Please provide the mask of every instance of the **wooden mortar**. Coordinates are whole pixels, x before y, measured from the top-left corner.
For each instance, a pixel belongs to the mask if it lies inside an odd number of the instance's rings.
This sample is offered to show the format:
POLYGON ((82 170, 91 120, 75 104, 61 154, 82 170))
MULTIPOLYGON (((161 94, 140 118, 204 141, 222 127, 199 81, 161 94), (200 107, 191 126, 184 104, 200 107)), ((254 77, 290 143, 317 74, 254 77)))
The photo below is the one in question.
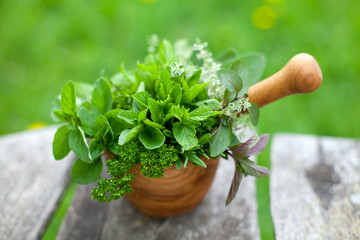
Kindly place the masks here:
MULTIPOLYGON (((209 189, 214 178, 218 164, 220 158, 208 160, 201 158, 206 164, 208 168, 203 168, 189 163, 188 167, 178 170, 173 166, 168 168, 165 172, 163 177, 158 179, 150 179, 140 174, 140 166, 135 166, 132 172, 135 173, 135 180, 131 185, 134 192, 125 196, 133 206, 141 212, 156 217, 169 217, 183 214, 195 208, 202 201, 209 189)), ((289 95, 301 93, 307 93, 315 91, 321 85, 322 79, 322 74, 318 64, 314 58, 310 55, 303 53, 294 56, 280 71, 260 82, 250 87, 248 93, 250 102, 254 102, 260 107, 289 95)))

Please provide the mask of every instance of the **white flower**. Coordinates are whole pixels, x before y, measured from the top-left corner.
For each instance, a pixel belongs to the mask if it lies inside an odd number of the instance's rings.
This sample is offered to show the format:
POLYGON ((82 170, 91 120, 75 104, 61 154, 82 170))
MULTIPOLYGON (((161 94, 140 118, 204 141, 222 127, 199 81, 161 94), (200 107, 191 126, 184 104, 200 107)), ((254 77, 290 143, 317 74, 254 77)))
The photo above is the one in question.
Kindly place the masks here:
POLYGON ((148 37, 147 42, 148 43, 148 47, 147 49, 149 53, 153 53, 155 52, 157 47, 160 45, 159 38, 157 34, 152 34, 152 35, 148 37))
POLYGON ((184 66, 181 64, 179 64, 175 62, 174 62, 172 63, 171 63, 170 67, 171 75, 174 79, 174 77, 179 77, 183 74, 184 70, 184 66))

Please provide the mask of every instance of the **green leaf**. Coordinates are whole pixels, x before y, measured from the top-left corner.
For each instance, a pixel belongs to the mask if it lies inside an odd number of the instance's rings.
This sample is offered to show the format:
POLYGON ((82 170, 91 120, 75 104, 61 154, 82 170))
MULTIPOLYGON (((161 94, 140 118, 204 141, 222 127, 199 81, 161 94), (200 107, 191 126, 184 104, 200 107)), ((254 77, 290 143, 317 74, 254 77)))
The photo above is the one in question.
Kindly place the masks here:
POLYGON ((108 122, 106 117, 102 115, 101 115, 96 118, 95 124, 96 138, 103 141, 104 145, 108 145, 109 144, 113 141, 114 137, 113 133, 110 126, 109 122, 108 122))
POLYGON ((150 98, 150 94, 147 92, 138 92, 133 95, 132 94, 132 98, 142 106, 147 108, 148 106, 148 99, 150 98))
POLYGON ((148 101, 148 104, 151 115, 151 118, 154 122, 159 123, 161 122, 161 108, 160 104, 156 101, 154 99, 150 98, 148 101))
POLYGON ((196 103, 196 105, 200 107, 204 107, 209 108, 213 110, 218 110, 222 108, 222 106, 220 102, 215 99, 211 99, 202 101, 196 103))
POLYGON ((200 166, 204 168, 206 168, 207 167, 205 163, 195 154, 189 154, 189 160, 196 166, 200 166))
POLYGON ((137 120, 139 124, 145 120, 147 119, 147 112, 148 110, 146 109, 142 111, 138 114, 138 116, 137 120))
POLYGON ((128 123, 119 117, 118 116, 119 113, 124 110, 119 109, 116 109, 109 111, 106 113, 105 112, 105 117, 106 117, 115 136, 120 134, 120 133, 126 129, 130 128, 132 125, 128 123))
POLYGON ((62 90, 61 95, 61 109, 64 113, 69 115, 71 116, 75 116, 77 115, 76 100, 75 86, 74 82, 70 81, 68 81, 62 90))
POLYGON ((147 125, 161 130, 165 128, 165 127, 157 123, 150 121, 152 120, 147 119, 146 118, 143 122, 147 125))
POLYGON ((138 114, 140 113, 129 110, 125 110, 120 112, 119 111, 118 117, 128 123, 132 125, 136 125, 138 123, 137 119, 138 121, 138 114))
POLYGON ((189 87, 191 87, 197 84, 199 84, 201 74, 202 70, 200 69, 198 70, 191 75, 193 76, 191 76, 185 80, 188 84, 189 87))
POLYGON ((53 111, 53 115, 58 119, 63 122, 70 122, 72 117, 71 116, 71 115, 66 114, 61 110, 56 109, 56 110, 53 111))
POLYGON ((185 89, 183 93, 182 100, 180 101, 187 103, 191 103, 199 94, 209 83, 208 81, 207 83, 206 83, 195 85, 186 90, 185 89))
POLYGON ((164 63, 169 63, 174 61, 175 59, 174 52, 173 48, 171 44, 168 40, 163 40, 160 46, 159 47, 159 56, 160 60, 164 63))
POLYGON ((227 69, 221 69, 217 71, 217 75, 219 79, 222 84, 230 93, 234 93, 236 94, 241 91, 242 87, 242 81, 239 75, 235 72, 231 70, 227 69))
POLYGON ((55 160, 59 160, 62 159, 67 156, 70 151, 69 142, 69 134, 70 132, 68 128, 68 125, 63 125, 57 130, 54 136, 54 139, 52 144, 53 148, 53 154, 55 158, 55 160))
POLYGON ((241 166, 243 169, 245 174, 261 178, 262 177, 266 177, 270 175, 270 171, 265 167, 259 166, 247 159, 241 159, 240 162, 241 166))
POLYGON ((150 126, 147 126, 144 130, 140 132, 139 137, 140 140, 147 149, 155 149, 161 146, 162 146, 165 141, 165 137, 162 132, 158 129, 150 126))
POLYGON ((256 126, 258 122, 259 118, 259 110, 258 106, 254 103, 250 103, 251 105, 248 109, 249 114, 251 122, 254 126, 256 126))
POLYGON ((230 148, 234 147, 241 144, 241 143, 234 133, 232 133, 231 136, 231 141, 229 147, 230 148))
POLYGON ((239 167, 237 163, 234 159, 235 163, 235 171, 233 179, 231 185, 226 201, 226 206, 229 205, 236 195, 238 191, 243 175, 242 172, 240 165, 239 167))
POLYGON ((94 90, 93 92, 91 105, 92 111, 96 112, 99 115, 104 114, 111 109, 113 101, 110 87, 107 81, 103 79, 100 79, 96 81, 94 90))
POLYGON ((199 145, 203 145, 207 143, 211 137, 211 135, 212 134, 208 133, 206 134, 205 134, 199 138, 199 145))
POLYGON ((81 125, 85 132, 90 135, 93 136, 97 133, 96 132, 94 128, 96 117, 97 117, 95 113, 90 111, 84 107, 83 106, 79 106, 81 107, 78 107, 78 114, 81 121, 82 125, 81 125))
POLYGON ((90 152, 92 159, 96 159, 100 157, 102 152, 103 152, 104 148, 104 147, 98 139, 93 139, 90 143, 89 150, 90 148, 90 152))
POLYGON ((188 150, 194 147, 198 144, 198 140, 196 137, 196 131, 194 126, 189 125, 178 122, 176 122, 173 127, 173 133, 175 138, 180 145, 186 150, 188 150))
POLYGON ((83 99, 87 101, 90 101, 92 96, 92 93, 94 88, 91 84, 83 82, 77 82, 75 83, 76 91, 76 96, 83 99))
POLYGON ((179 170, 181 169, 182 165, 181 159, 179 157, 175 163, 175 167, 179 170))
POLYGON ((237 97, 237 93, 233 93, 226 89, 225 88, 224 99, 224 104, 227 104, 233 101, 237 97))
POLYGON ((216 115, 221 114, 221 112, 213 111, 210 109, 206 107, 199 107, 193 111, 189 113, 189 120, 200 121, 202 121, 211 116, 215 116, 216 115))
POLYGON ((242 89, 238 94, 240 96, 242 96, 247 93, 249 86, 250 88, 250 83, 248 79, 249 77, 248 69, 247 67, 242 60, 238 60, 234 62, 233 62, 231 66, 231 69, 239 75, 241 79, 243 84, 242 89))
POLYGON ((125 130, 120 134, 118 143, 120 144, 118 145, 123 145, 129 141, 134 138, 139 134, 143 127, 143 125, 141 124, 136 126, 130 130, 130 129, 125 130))
POLYGON ((210 145, 210 149, 211 157, 216 157, 223 153, 228 147, 230 145, 231 141, 231 136, 232 130, 230 124, 226 126, 223 124, 222 124, 219 130, 209 141, 210 145))
POLYGON ((182 97, 182 90, 180 84, 177 83, 173 89, 172 88, 171 96, 175 105, 179 105, 181 101, 182 97))
POLYGON ((247 86, 250 86, 254 84, 258 81, 259 81, 265 69, 266 63, 266 58, 264 54, 257 52, 251 52, 243 54, 242 54, 238 56, 238 60, 239 59, 244 63, 247 68, 248 72, 248 78, 249 80, 247 86))
POLYGON ((93 159, 91 157, 89 147, 86 140, 84 132, 78 125, 74 130, 70 131, 69 140, 69 145, 72 151, 83 161, 87 163, 92 163, 93 159))
POLYGON ((76 183, 81 184, 89 184, 96 181, 101 175, 103 167, 103 164, 100 158, 99 158, 94 161, 94 162, 90 164, 84 162, 79 159, 75 162, 72 168, 71 173, 71 177, 76 183))

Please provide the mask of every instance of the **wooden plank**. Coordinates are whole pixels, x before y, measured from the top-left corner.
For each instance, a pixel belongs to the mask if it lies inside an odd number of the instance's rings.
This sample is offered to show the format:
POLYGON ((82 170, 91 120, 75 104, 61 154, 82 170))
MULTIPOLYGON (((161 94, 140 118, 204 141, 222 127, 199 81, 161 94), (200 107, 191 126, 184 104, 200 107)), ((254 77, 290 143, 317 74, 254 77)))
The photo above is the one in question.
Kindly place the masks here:
POLYGON ((193 211, 185 215, 171 218, 163 219, 154 218, 146 216, 133 209, 129 203, 123 199, 111 202, 110 204, 105 203, 101 204, 97 203, 89 197, 90 192, 90 188, 85 186, 79 186, 76 193, 75 198, 58 235, 58 239, 125 239, 129 240, 142 239, 152 240, 159 239, 193 239, 197 240, 208 239, 259 239, 259 232, 257 220, 255 193, 255 183, 254 178, 249 177, 244 179, 240 187, 238 196, 233 201, 230 206, 225 207, 225 199, 233 176, 234 166, 232 161, 221 160, 219 166, 214 182, 210 190, 203 203, 193 211), (88 230, 92 234, 87 234, 88 230))
MULTIPOLYGON (((0 180, 0 240, 19 239, 38 239, 42 233, 46 224, 54 210, 69 178, 68 174, 71 163, 71 159, 65 159, 62 161, 55 161, 52 155, 52 140, 57 127, 48 127, 40 129, 28 131, 4 136, 0 137, 0 167, 1 171, 0 180)), ((66 158, 75 158, 71 154, 66 158)))
POLYGON ((360 142, 349 139, 280 134, 274 137, 271 156, 272 162, 271 195, 271 207, 276 235, 277 239, 360 239, 360 142))

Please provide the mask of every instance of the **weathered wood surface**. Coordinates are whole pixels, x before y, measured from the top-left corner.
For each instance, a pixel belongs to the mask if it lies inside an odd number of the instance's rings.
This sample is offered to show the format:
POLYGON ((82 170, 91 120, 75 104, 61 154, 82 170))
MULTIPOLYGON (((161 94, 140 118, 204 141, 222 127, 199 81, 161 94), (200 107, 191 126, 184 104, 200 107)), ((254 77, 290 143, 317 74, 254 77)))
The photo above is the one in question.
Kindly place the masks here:
MULTIPOLYGON (((1 171, 0 178, 0 240, 37 239, 42 233, 43 229, 56 206, 66 184, 65 179, 68 179, 68 171, 72 161, 69 159, 64 159, 64 161, 55 161, 52 155, 52 139, 57 127, 49 127, 41 129, 34 130, 3 136, 0 139, 0 167, 1 171)), ((70 155, 68 158, 74 157, 70 155)))
POLYGON ((278 134, 274 137, 271 152, 272 166, 271 189, 271 208, 277 240, 305 239, 360 239, 360 142, 348 139, 319 137, 299 135, 278 134))
POLYGON ((234 200, 228 207, 225 207, 225 199, 233 176, 234 166, 232 161, 221 160, 219 166, 214 182, 208 194, 203 202, 196 209, 189 213, 181 216, 163 219, 149 217, 140 213, 133 208, 126 200, 122 199, 108 203, 98 203, 89 197, 91 187, 87 186, 79 186, 75 194, 73 202, 63 223, 57 238, 61 240, 84 239, 117 239, 136 240, 140 239, 153 240, 169 239, 176 240, 199 240, 203 239, 222 240, 246 240, 250 239, 254 240, 259 239, 259 231, 257 220, 255 193, 255 183, 254 178, 250 177, 244 179, 240 187, 238 196, 234 200))

